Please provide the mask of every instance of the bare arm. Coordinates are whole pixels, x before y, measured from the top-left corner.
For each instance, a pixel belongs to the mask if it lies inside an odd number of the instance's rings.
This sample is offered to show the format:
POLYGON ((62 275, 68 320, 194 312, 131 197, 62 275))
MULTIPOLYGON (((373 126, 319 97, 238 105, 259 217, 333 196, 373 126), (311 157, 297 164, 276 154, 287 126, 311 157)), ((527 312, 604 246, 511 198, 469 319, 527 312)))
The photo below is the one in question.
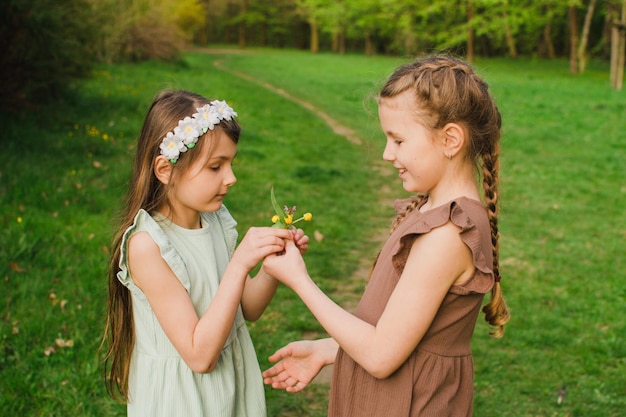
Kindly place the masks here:
POLYGON ((161 256, 159 248, 147 233, 141 232, 134 235, 129 242, 129 266, 133 280, 146 296, 162 328, 185 362, 196 372, 211 372, 215 367, 222 349, 232 327, 249 271, 264 257, 272 253, 279 252, 284 249, 284 239, 290 237, 280 232, 272 231, 268 228, 252 230, 245 237, 228 265, 215 295, 208 309, 199 318, 195 310, 188 293, 161 256))
MULTIPOLYGON (((263 313, 273 297, 276 291, 279 282, 261 268, 258 273, 254 278, 248 278, 246 282, 241 301, 243 313, 246 320, 251 321, 257 321, 263 313)), ((289 232, 292 236, 294 242, 299 249, 301 254, 304 254, 308 248, 309 239, 300 228, 289 232)))
POLYGON ((288 242, 286 255, 267 257, 264 263, 266 270, 292 288, 300 297, 326 330, 351 357, 372 375, 378 378, 385 378, 395 371, 406 360, 425 334, 451 285, 466 280, 473 272, 474 268, 471 253, 461 240, 456 226, 449 223, 415 239, 402 275, 387 305, 376 326, 372 326, 342 309, 323 293, 311 279, 301 258, 288 242))

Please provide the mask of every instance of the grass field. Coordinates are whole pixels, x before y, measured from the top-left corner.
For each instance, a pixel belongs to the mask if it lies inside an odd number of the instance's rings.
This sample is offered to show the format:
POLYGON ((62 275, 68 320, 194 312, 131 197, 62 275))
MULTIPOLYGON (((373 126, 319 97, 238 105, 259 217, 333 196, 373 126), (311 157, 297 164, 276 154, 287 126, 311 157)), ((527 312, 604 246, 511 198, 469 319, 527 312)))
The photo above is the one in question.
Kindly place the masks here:
MULTIPOLYGON (((339 302, 352 307, 363 289, 368 267, 392 218, 391 200, 407 196, 381 159, 384 140, 378 130, 375 106, 369 98, 402 58, 320 55, 292 51, 260 50, 252 53, 215 55, 189 52, 180 63, 100 66, 91 80, 76 84, 71 96, 50 107, 33 109, 19 115, 1 114, 3 163, 0 170, 0 416, 123 416, 125 408, 106 397, 97 353, 104 319, 108 246, 130 171, 135 139, 153 95, 162 88, 185 88, 228 101, 239 113, 244 130, 235 169, 239 181, 225 202, 239 223, 240 235, 250 226, 268 224, 272 213, 268 192, 273 184, 279 200, 315 214, 306 231, 324 238, 313 242, 307 256, 310 269, 322 288, 339 302), (359 144, 337 134, 315 114, 263 86, 228 71, 237 71, 279 88, 319 108, 357 133, 359 144)), ((626 408, 626 290, 624 269, 626 230, 626 93, 609 90, 608 66, 594 62, 583 76, 571 76, 566 61, 478 60, 474 67, 489 81, 503 114, 501 201, 501 247, 504 291, 513 316, 503 340, 489 339, 487 325, 479 321, 473 342, 475 369, 475 416, 620 416, 626 408), (556 400, 562 386, 566 393, 560 405, 556 400)), ((281 288, 265 315, 250 327, 262 368, 273 350, 294 339, 323 335, 323 330, 290 291, 281 288)), ((295 396, 267 389, 268 416, 325 416, 327 385, 315 385, 295 396)))

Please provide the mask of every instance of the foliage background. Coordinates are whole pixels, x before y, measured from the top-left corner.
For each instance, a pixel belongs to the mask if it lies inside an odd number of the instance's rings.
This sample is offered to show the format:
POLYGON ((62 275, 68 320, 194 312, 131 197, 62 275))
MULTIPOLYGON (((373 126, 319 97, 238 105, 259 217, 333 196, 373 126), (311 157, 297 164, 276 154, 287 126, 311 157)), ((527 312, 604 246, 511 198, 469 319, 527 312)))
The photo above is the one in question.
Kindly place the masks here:
POLYGON ((173 61, 179 59, 181 51, 191 46, 199 47, 234 46, 241 48, 262 47, 295 48, 313 52, 326 51, 342 54, 358 52, 367 55, 411 56, 442 50, 448 50, 472 60, 474 56, 491 57, 538 57, 552 59, 576 55, 579 63, 571 67, 573 72, 584 72, 584 61, 589 58, 610 59, 611 27, 619 18, 623 0, 346 0, 339 2, 331 0, 19 0, 4 0, 0 6, 0 109, 13 111, 58 99, 65 93, 71 80, 88 76, 95 64, 155 59, 173 61), (588 10, 592 10, 587 36, 583 25, 588 10), (587 45, 579 52, 574 51, 581 45, 587 45))

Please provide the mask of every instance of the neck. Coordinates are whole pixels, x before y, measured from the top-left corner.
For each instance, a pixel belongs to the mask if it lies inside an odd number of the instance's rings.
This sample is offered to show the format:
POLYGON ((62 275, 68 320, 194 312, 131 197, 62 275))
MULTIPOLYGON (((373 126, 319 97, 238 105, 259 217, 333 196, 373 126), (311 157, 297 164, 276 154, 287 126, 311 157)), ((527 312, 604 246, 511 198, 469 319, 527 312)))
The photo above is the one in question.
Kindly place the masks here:
POLYGON ((444 176, 436 186, 428 192, 428 201, 424 204, 423 209, 425 210, 446 204, 450 201, 460 197, 464 197, 480 201, 480 194, 475 180, 473 167, 468 164, 462 166, 450 167, 449 174, 444 176))
POLYGON ((156 211, 168 218, 175 224, 183 228, 188 229, 198 229, 202 227, 201 220, 199 212, 195 211, 191 211, 182 213, 176 210, 172 211, 167 207, 163 207, 156 211))

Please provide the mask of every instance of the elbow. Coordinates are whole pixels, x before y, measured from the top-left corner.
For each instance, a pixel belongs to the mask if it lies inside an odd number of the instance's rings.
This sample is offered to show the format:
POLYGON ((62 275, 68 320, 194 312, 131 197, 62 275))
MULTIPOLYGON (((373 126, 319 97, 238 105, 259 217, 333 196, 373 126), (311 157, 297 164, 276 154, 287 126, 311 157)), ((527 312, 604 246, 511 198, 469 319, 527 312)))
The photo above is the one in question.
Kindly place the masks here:
POLYGON ((185 359, 185 362, 194 373, 199 373, 203 374, 210 373, 216 369, 217 363, 217 358, 198 358, 194 359, 185 359))
POLYGON ((375 359, 361 366, 372 376, 377 379, 385 379, 391 376, 398 369, 400 365, 390 361, 375 359))
POLYGON ((246 309, 242 307, 242 311, 244 319, 249 322, 254 322, 258 320, 262 315, 264 311, 264 309, 246 309))
POLYGON ((246 321, 250 322, 254 322, 258 320, 260 318, 261 314, 255 314, 247 313, 247 314, 244 312, 243 316, 246 321))
POLYGON ((395 370, 381 368, 379 369, 373 369, 370 371, 368 371, 374 378, 379 379, 385 379, 391 376, 395 371, 395 370))
POLYGON ((196 364, 190 365, 188 364, 193 372, 196 373, 205 374, 210 373, 215 369, 216 365, 216 363, 209 363, 207 364, 196 364))

